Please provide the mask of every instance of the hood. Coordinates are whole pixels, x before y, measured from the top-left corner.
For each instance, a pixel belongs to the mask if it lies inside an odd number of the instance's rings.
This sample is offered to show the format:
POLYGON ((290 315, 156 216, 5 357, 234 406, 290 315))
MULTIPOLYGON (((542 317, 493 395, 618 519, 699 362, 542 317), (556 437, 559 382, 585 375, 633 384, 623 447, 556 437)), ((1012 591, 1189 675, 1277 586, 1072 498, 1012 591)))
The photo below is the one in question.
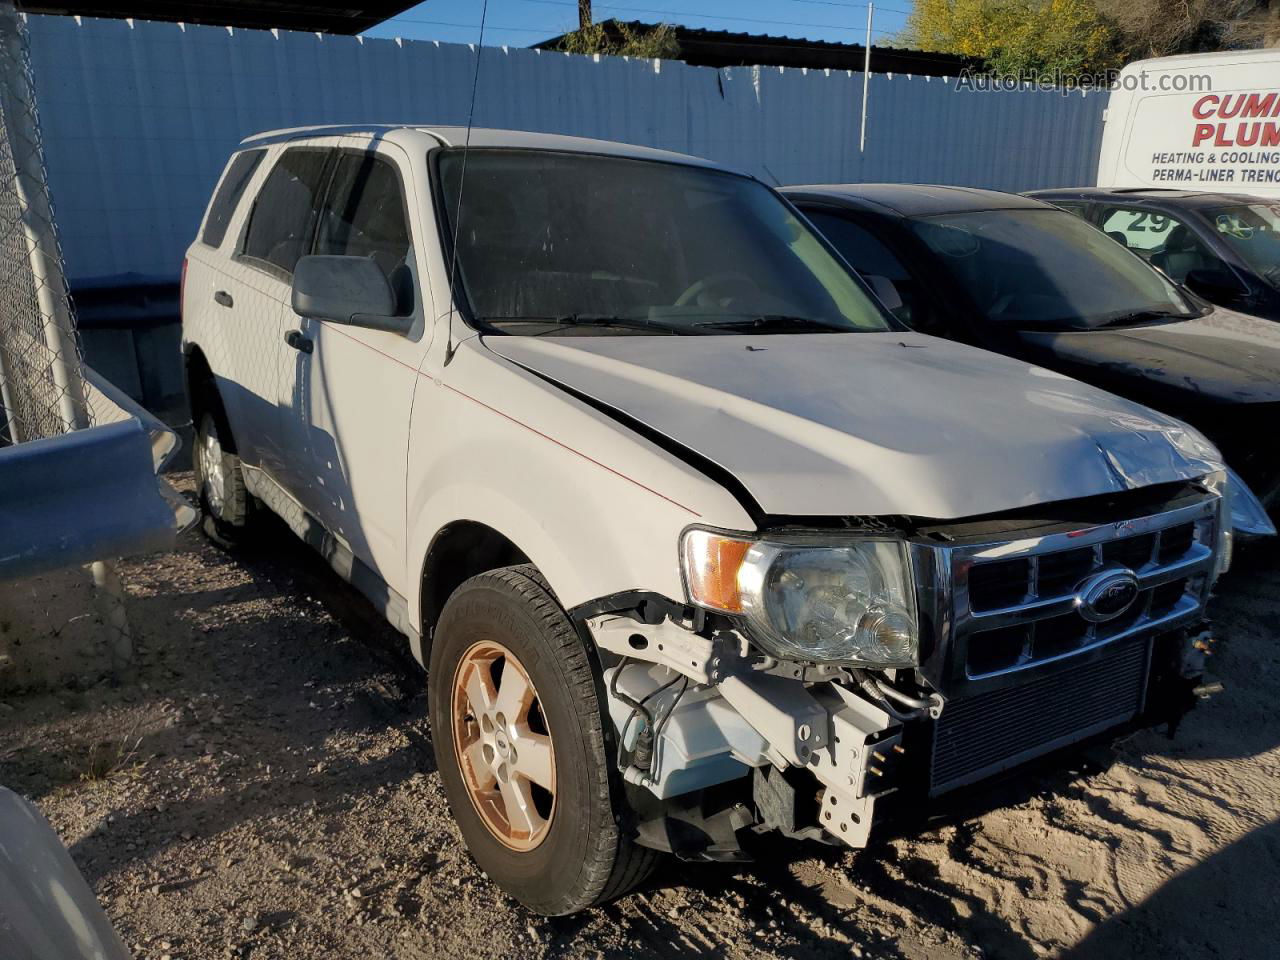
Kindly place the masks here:
POLYGON ((545 338, 485 337, 489 350, 624 413, 730 471, 745 487, 763 513, 778 516, 906 515, 935 519, 953 519, 1201 476, 1219 466, 1216 451, 1197 434, 1172 419, 1050 371, 962 345, 917 334, 877 333, 678 337, 606 336, 545 338))
POLYGON ((1105 368, 1112 373, 1142 378, 1165 389, 1197 394, 1219 402, 1252 403, 1280 401, 1280 324, 1217 308, 1205 317, 1183 321, 1122 329, 1052 333, 1025 330, 1017 335, 1027 344, 1068 362, 1105 368))

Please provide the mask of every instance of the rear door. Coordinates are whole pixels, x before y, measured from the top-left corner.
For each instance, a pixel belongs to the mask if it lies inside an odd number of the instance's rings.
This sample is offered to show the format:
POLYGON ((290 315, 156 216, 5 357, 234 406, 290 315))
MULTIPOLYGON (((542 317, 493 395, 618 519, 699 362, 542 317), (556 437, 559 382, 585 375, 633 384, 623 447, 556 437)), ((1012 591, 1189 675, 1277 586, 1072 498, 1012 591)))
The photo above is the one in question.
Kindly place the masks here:
MULTIPOLYGON (((242 367, 248 341, 260 335, 255 321, 236 311, 234 294, 240 292, 239 271, 232 261, 236 251, 236 239, 230 227, 243 223, 246 194, 251 188, 268 151, 260 148, 236 153, 230 160, 212 198, 196 242, 188 249, 182 285, 182 316, 184 340, 197 344, 210 366, 237 442, 237 452, 249 462, 254 464, 253 405, 245 394, 242 367)), ((241 296, 241 307, 247 309, 247 301, 241 296)))
POLYGON ((254 457, 247 462, 258 465, 299 498, 310 481, 306 452, 292 446, 280 402, 285 382, 292 382, 291 368, 296 356, 284 343, 293 268, 312 243, 318 206, 328 176, 331 151, 307 146, 285 147, 277 155, 249 210, 225 293, 236 321, 235 345, 238 381, 227 400, 240 414, 232 423, 239 443, 242 431, 249 440, 254 457))
POLYGON ((280 400, 289 425, 291 449, 307 449, 310 481, 303 504, 390 586, 403 594, 406 470, 409 422, 418 370, 427 346, 418 262, 412 238, 411 210, 425 208, 409 191, 408 161, 398 146, 366 143, 337 151, 328 190, 318 218, 313 249, 315 254, 369 257, 379 265, 397 297, 397 314, 414 318, 409 336, 299 317, 286 305, 287 326, 303 335, 311 350, 292 356, 292 390, 280 400))

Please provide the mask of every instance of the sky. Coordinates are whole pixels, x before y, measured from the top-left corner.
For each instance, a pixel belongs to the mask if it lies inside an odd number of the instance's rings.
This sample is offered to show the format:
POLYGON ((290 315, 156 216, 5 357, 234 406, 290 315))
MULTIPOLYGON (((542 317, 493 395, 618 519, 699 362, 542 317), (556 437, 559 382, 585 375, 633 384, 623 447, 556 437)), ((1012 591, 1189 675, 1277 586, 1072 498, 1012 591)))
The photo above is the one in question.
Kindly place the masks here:
MULTIPOLYGON (((615 0, 615 4, 593 0, 593 16, 596 21, 612 18, 686 25, 690 27, 850 43, 862 43, 866 34, 867 0, 615 0)), ((577 0, 488 0, 483 44, 526 47, 577 27, 577 0)), ((403 14, 366 31, 366 36, 474 43, 479 39, 482 0, 427 0, 406 10, 403 14)), ((901 30, 913 0, 885 0, 884 5, 876 2, 873 23, 873 43, 889 44, 890 38, 901 30)))

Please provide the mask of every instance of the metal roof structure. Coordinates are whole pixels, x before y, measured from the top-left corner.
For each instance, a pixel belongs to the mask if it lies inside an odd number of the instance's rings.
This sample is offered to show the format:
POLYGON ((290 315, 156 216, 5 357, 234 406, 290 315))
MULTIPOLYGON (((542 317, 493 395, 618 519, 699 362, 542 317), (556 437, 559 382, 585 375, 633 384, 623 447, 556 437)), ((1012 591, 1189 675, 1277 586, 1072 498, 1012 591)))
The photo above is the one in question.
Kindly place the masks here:
POLYGON ((205 0, 201 2, 154 0, 89 0, 85 3, 69 0, 16 0, 18 9, 27 13, 53 14, 115 19, 139 19, 262 29, 274 28, 336 34, 357 34, 413 6, 413 0, 231 0, 205 0))

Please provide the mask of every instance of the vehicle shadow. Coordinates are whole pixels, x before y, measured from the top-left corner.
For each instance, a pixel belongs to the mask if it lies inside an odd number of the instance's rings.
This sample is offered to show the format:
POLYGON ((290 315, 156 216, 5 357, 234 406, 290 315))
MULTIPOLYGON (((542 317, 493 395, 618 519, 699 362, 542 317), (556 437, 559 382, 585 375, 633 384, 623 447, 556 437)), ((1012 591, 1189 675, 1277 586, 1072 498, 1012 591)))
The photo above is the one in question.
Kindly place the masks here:
POLYGON ((69 844, 91 883, 125 862, 142 862, 191 836, 229 836, 243 824, 278 818, 337 818, 376 791, 435 771, 435 758, 427 729, 424 676, 403 640, 364 599, 278 521, 270 519, 244 548, 224 553, 191 532, 162 564, 136 559, 124 573, 131 590, 127 610, 136 635, 138 683, 126 688, 32 696, 16 708, 29 711, 33 722, 0 751, 0 782, 35 801, 70 788, 91 791, 106 781, 146 781, 154 802, 140 808, 114 810, 111 818, 69 844), (370 742, 383 747, 374 754, 345 745, 370 742))
MULTIPOLYGON (((425 678, 403 641, 370 604, 279 522, 269 518, 252 543, 228 557, 193 539, 181 549, 206 565, 234 568, 247 578, 231 585, 214 578, 154 583, 152 592, 130 598, 130 613, 139 624, 171 618, 175 602, 184 618, 222 610, 234 614, 207 631, 197 626, 184 662, 165 661, 180 697, 204 693, 237 714, 244 731, 218 729, 209 736, 214 754, 245 757, 238 773, 233 766, 226 790, 168 811, 143 810, 117 818, 110 831, 136 840, 126 859, 143 861, 179 842, 185 826, 200 836, 229 835, 248 819, 285 821, 274 842, 287 842, 291 817, 340 818, 372 791, 436 769, 426 722, 425 678), (319 770, 315 753, 329 737, 387 729, 405 736, 400 747, 373 758, 355 751, 327 757, 319 770), (254 605, 263 595, 287 602, 264 616, 254 605), (341 705, 316 694, 348 682, 341 705), (327 627, 304 612, 318 606, 332 618, 327 627)), ((1121 754, 1105 742, 1083 750, 1072 748, 1014 776, 955 793, 939 808, 918 807, 878 826, 869 846, 859 852, 767 836, 750 838, 755 861, 742 867, 669 861, 634 895, 582 916, 546 921, 555 943, 570 946, 604 917, 661 956, 704 957, 739 951, 717 935, 700 936, 689 911, 717 912, 729 897, 753 926, 780 930, 786 938, 768 943, 768 953, 797 958, 849 956, 853 946, 877 957, 919 957, 919 945, 876 934, 866 924, 867 909, 911 918, 910 925, 960 932, 989 956, 1023 960, 1040 954, 1010 917, 946 877, 932 856, 903 854, 900 842, 952 827, 948 858, 964 866, 975 820, 994 810, 1018 806, 1035 797, 1089 799, 1085 780, 1106 771, 1121 754), (669 911, 673 894, 687 904, 678 918, 669 911)), ((1280 744, 1280 718, 1263 706, 1275 699, 1261 694, 1242 704, 1230 698, 1232 688, 1276 684, 1261 664, 1272 662, 1273 626, 1280 613, 1280 574, 1268 554, 1244 557, 1220 591, 1214 607, 1234 626, 1214 664, 1229 693, 1202 705, 1174 741, 1149 731, 1119 748, 1126 757, 1137 751, 1148 766, 1176 760, 1251 757, 1280 744)), ((1257 878, 1276 877, 1277 825, 1272 823, 1169 880, 1145 902, 1117 916, 1097 916, 1098 929, 1070 953, 1070 957, 1194 955, 1244 917, 1230 906, 1246 885, 1235 870, 1257 878), (1134 952, 1158 941, 1167 951, 1134 952), (1163 924, 1170 936, 1150 932, 1163 924)), ((120 846, 96 831, 78 839, 71 849, 92 882, 119 864, 120 846)), ((148 733, 138 753, 174 757, 203 750, 188 743, 191 727, 148 733)), ((1263 881, 1244 900, 1264 918, 1271 884, 1263 881)), ((58 787, 29 779, 12 785, 32 796, 58 787)), ((636 955, 605 940, 598 948, 606 956, 636 955)), ((1266 934, 1247 930, 1241 942, 1258 947, 1266 934)), ((1142 829, 1121 818, 1117 827, 1142 829)))
POLYGON ((1170 957, 1264 957, 1276 954, 1276 879, 1280 874, 1280 820, 1272 820, 1166 882, 1147 899, 1128 910, 1105 919, 1078 944, 1061 955, 1063 960, 1094 960, 1098 958, 1125 957, 1131 960, 1163 960, 1170 957))

